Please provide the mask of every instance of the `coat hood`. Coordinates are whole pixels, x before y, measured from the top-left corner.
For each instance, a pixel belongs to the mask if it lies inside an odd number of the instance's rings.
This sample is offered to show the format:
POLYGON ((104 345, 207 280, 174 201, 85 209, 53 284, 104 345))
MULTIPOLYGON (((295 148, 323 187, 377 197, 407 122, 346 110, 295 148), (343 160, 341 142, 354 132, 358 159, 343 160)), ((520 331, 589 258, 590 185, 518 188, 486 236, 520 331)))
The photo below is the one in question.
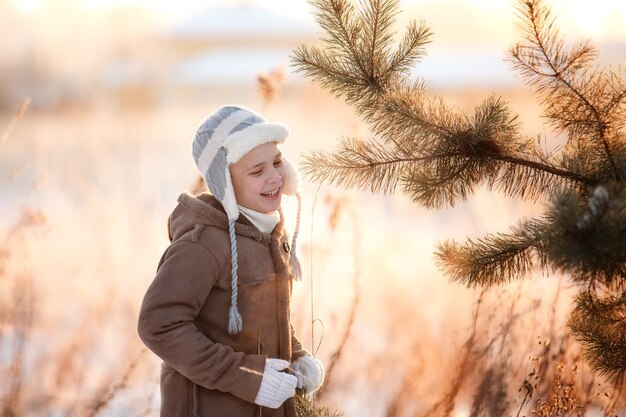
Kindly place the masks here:
MULTIPOLYGON (((214 196, 207 192, 202 193, 196 196, 185 192, 178 197, 178 204, 169 217, 169 230, 170 238, 173 242, 185 234, 193 230, 198 224, 215 227, 228 231, 228 219, 225 211, 222 205, 214 196)), ((252 238, 269 244, 270 239, 270 235, 261 232, 244 216, 240 216, 235 225, 235 233, 244 236, 252 238)))

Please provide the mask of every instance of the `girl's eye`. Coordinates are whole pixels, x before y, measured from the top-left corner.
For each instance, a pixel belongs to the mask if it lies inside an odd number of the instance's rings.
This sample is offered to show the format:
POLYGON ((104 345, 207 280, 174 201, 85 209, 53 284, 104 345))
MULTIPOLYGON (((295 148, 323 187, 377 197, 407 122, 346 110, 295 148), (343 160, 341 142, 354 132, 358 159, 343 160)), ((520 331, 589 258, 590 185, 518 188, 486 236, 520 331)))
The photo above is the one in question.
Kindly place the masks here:
POLYGON ((282 162, 282 158, 281 160, 278 160, 274 162, 274 166, 278 166, 282 164, 283 160, 282 162))
POLYGON ((258 176, 263 172, 260 170, 252 172, 251 171, 250 175, 254 176, 258 176))

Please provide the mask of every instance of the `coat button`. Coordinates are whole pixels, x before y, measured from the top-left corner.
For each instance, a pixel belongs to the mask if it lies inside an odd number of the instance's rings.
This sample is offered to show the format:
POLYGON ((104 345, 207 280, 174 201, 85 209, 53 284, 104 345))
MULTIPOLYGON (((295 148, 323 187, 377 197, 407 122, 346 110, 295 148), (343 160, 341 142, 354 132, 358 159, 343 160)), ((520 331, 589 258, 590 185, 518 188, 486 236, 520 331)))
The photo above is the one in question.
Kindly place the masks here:
POLYGON ((289 253, 291 248, 290 249, 290 245, 289 242, 285 241, 283 243, 283 247, 286 252, 289 253))

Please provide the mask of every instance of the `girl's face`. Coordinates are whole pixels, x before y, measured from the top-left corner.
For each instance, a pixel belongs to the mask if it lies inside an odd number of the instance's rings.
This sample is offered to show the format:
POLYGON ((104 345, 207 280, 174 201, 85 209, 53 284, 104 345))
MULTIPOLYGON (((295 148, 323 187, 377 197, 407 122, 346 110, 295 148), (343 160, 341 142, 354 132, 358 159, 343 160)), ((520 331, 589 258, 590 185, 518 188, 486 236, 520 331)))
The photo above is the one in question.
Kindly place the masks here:
POLYGON ((267 213, 275 211, 280 207, 283 183, 286 176, 286 172, 281 153, 275 141, 257 146, 247 153, 238 161, 230 166, 230 170, 235 196, 238 204, 257 211, 267 213))

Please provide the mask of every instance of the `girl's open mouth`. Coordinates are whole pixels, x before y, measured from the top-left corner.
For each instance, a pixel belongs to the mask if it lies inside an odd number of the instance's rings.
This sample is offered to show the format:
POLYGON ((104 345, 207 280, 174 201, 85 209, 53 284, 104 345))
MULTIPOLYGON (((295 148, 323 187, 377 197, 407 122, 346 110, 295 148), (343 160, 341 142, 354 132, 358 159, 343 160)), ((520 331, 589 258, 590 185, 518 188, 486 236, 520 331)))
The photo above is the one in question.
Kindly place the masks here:
POLYGON ((269 192, 261 193, 262 196, 272 199, 277 197, 278 196, 281 189, 282 188, 278 188, 274 190, 269 192))

